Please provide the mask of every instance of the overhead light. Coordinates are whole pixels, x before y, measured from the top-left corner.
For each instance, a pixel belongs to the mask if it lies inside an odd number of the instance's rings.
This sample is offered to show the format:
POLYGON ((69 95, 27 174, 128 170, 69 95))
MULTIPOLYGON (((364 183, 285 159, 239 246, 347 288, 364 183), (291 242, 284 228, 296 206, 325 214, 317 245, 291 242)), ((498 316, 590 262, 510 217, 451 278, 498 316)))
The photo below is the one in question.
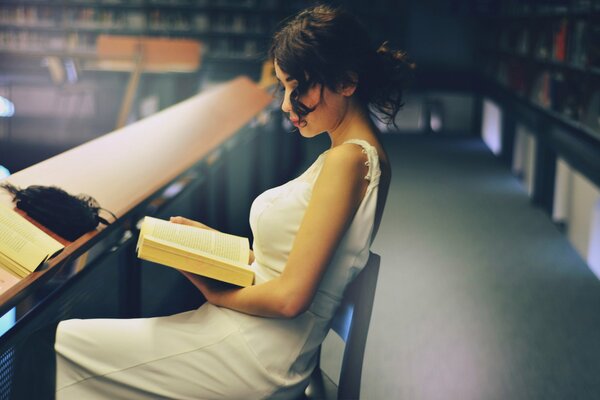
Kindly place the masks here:
POLYGON ((9 100, 1 96, 0 97, 0 117, 12 117, 14 114, 15 108, 13 103, 9 100))

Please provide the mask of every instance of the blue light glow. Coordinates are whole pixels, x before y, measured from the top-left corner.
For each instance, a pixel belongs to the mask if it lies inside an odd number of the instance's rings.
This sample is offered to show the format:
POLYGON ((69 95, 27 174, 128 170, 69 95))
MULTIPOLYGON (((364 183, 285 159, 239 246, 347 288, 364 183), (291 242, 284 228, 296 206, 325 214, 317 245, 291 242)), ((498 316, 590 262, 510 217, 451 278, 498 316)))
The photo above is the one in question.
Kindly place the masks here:
POLYGON ((14 104, 9 100, 1 96, 0 97, 0 117, 10 117, 14 115, 15 107, 14 109, 14 104))
POLYGON ((7 177, 11 175, 10 171, 5 167, 1 165, 0 166, 0 180, 7 177))
POLYGON ((10 310, 0 318, 0 335, 4 334, 7 331, 14 326, 16 318, 16 308, 13 308, 10 310))

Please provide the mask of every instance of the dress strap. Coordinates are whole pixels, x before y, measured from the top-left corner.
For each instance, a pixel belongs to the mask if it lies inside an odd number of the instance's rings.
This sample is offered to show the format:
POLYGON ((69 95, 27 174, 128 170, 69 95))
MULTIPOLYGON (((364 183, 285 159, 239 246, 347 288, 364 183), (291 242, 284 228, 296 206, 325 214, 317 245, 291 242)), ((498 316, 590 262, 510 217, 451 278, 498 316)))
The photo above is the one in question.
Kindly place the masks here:
POLYGON ((362 151, 367 155, 367 161, 365 161, 365 165, 369 167, 369 170, 367 174, 364 178, 370 181, 370 185, 374 185, 378 183, 381 172, 380 167, 378 153, 376 147, 375 147, 365 140, 361 139, 349 139, 342 143, 353 143, 358 145, 362 147, 362 151))

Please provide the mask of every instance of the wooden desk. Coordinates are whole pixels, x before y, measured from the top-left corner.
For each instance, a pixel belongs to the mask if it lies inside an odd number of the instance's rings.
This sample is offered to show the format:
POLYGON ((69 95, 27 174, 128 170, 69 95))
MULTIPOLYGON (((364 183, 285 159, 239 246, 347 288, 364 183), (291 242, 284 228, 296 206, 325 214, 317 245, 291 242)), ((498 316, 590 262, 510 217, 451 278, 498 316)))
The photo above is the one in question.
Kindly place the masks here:
MULTIPOLYGON (((14 174, 5 180, 21 187, 32 185, 55 185, 72 194, 84 193, 93 197, 105 208, 120 217, 113 225, 86 234, 65 248, 62 253, 47 263, 44 270, 37 271, 22 280, 0 296, 0 316, 51 279, 67 261, 85 265, 88 251, 110 235, 120 236, 120 232, 130 228, 140 216, 136 212, 163 188, 215 151, 271 102, 272 97, 246 77, 240 77, 227 83, 220 85, 160 112, 150 117, 110 133, 14 174)), ((3 191, 0 195, 0 202, 11 205, 11 197, 3 191)))

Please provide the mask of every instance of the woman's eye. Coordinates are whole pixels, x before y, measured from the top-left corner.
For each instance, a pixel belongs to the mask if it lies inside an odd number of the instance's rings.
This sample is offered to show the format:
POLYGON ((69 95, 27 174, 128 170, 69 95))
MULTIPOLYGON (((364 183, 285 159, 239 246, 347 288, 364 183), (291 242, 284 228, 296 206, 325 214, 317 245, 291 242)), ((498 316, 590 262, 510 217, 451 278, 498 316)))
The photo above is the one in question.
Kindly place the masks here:
POLYGON ((284 91, 285 91, 285 87, 283 85, 279 84, 278 83, 274 89, 274 94, 278 96, 283 95, 284 91))

